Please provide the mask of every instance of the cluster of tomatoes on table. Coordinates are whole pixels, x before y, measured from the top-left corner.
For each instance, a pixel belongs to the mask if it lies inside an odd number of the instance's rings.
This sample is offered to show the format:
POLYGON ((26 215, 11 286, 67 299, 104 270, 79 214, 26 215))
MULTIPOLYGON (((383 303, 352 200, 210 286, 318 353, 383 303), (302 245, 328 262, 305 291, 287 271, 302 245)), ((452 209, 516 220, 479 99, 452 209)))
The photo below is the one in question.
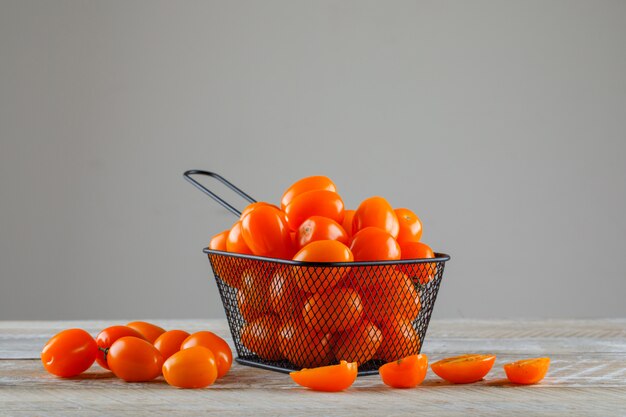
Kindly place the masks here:
MULTIPOLYGON (((495 355, 475 354, 468 354, 459 356, 442 359, 430 365, 433 372, 446 381, 456 384, 466 384, 480 381, 489 373, 496 359, 495 355)), ((341 360, 340 364, 310 369, 305 369, 289 374, 296 383, 314 390, 333 392, 348 389, 354 382, 357 375, 357 362, 349 363, 341 360)), ((387 363, 379 368, 380 377, 385 384, 393 388, 413 388, 422 383, 426 376, 428 365, 428 357, 422 353, 408 356, 392 362, 387 363)), ((510 382, 523 385, 534 384, 542 380, 548 371, 550 360, 546 357, 526 359, 504 365, 503 367, 510 382)))
POLYGON ((314 367, 342 360, 361 364, 375 358, 388 361, 419 352, 420 339, 412 324, 419 314, 421 305, 416 283, 425 285, 434 277, 437 268, 435 262, 350 266, 353 261, 385 261, 427 259, 435 257, 432 249, 421 241, 422 223, 415 213, 405 208, 394 209, 383 197, 366 198, 355 211, 346 209, 334 183, 326 176, 312 176, 297 181, 284 192, 279 207, 265 202, 253 203, 244 209, 238 221, 229 229, 211 238, 209 249, 219 251, 303 262, 295 266, 278 262, 255 263, 235 257, 215 257, 212 261, 215 273, 226 284, 237 289, 237 306, 246 323, 241 330, 241 342, 266 361, 286 359, 299 367, 314 367), (343 264, 307 266, 306 262, 343 264))
POLYGON ((41 353, 41 358, 44 368, 52 374, 66 378, 78 375, 86 370, 95 362, 121 379, 127 382, 143 382, 152 380, 162 374, 169 385, 184 388, 202 388, 212 384, 228 372, 232 364, 232 352, 227 342, 210 331, 202 331, 191 334, 182 330, 165 330, 151 323, 136 321, 123 326, 119 325, 109 327, 103 330, 94 338, 83 329, 69 329, 62 331, 51 338, 44 347, 41 353))

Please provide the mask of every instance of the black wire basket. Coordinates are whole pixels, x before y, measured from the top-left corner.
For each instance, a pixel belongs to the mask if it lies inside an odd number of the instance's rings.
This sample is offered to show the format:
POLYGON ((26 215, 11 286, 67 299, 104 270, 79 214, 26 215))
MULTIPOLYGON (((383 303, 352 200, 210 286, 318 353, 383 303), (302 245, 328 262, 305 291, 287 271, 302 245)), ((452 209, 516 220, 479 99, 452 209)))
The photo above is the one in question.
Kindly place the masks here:
MULTIPOLYGON (((435 258, 376 262, 324 263, 301 262, 218 251, 205 248, 214 274, 238 356, 235 361, 242 364, 282 372, 334 364, 342 360, 359 362, 359 375, 375 374, 382 364, 413 354, 420 353, 446 264, 450 256, 435 252, 435 258)), ((206 171, 192 170, 184 173, 184 178, 237 216, 241 214, 237 209, 194 179, 192 175, 212 176, 252 204, 255 200, 218 174, 206 171)))

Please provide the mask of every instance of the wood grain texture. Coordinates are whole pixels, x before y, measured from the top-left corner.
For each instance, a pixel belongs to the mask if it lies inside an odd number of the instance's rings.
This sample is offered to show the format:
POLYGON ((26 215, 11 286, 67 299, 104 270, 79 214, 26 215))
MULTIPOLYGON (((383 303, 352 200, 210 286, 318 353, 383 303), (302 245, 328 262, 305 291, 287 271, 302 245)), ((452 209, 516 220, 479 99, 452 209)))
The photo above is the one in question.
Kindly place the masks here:
MULTIPOLYGON (((45 341, 59 330, 71 327, 85 328, 94 334, 104 327, 125 321, 53 322, 0 322, 0 416, 53 416, 140 415, 169 416, 202 414, 226 416, 323 415, 353 416, 372 415, 399 415, 464 416, 470 415, 626 416, 626 320, 555 321, 517 321, 433 320, 423 350, 432 361, 455 354, 471 352, 492 352, 498 355, 497 363, 485 381, 469 385, 451 385, 443 382, 430 371, 421 387, 408 390, 392 390, 383 385, 378 376, 360 377, 352 388, 342 393, 318 393, 301 389, 291 382, 289 376, 234 364, 230 373, 212 387, 201 390, 182 390, 171 388, 160 379, 149 383, 131 384, 122 382, 95 366, 79 378, 64 380, 46 374, 37 358, 45 341), (541 355, 551 356, 551 370, 541 384, 527 387, 513 386, 507 382, 501 365, 512 360, 541 355)), ((229 339, 227 325, 223 320, 153 321, 167 328, 181 328, 190 331, 209 329, 229 339)))

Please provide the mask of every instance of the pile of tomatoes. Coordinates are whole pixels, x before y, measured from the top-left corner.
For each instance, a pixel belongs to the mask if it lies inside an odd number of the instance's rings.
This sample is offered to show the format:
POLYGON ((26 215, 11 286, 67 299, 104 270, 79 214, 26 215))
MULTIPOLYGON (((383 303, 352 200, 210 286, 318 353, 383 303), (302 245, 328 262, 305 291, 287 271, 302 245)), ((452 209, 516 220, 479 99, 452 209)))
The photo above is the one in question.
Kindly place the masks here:
POLYGON ((237 257, 215 257, 212 262, 216 275, 229 286, 237 289, 237 303, 239 311, 246 322, 241 331, 241 343, 265 360, 288 360, 299 367, 314 367, 342 360, 361 364, 371 359, 390 361, 419 352, 420 339, 412 324, 421 309, 418 285, 425 285, 434 277, 437 268, 434 262, 360 266, 351 266, 352 261, 384 261, 435 258, 432 248, 420 241, 422 234, 422 223, 415 213, 405 208, 394 208, 382 197, 367 198, 354 210, 346 209, 333 181, 324 176, 311 176, 297 181, 284 192, 279 207, 265 202, 253 203, 244 209, 238 221, 230 229, 213 236, 208 247, 213 250, 303 262, 293 265, 277 262, 253 262, 237 257), (306 262, 316 262, 315 266, 307 266, 306 262), (326 266, 318 263, 341 263, 326 266))
POLYGON ((41 359, 45 369, 52 374, 62 377, 72 377, 80 374, 89 368, 96 361, 100 366, 126 382, 137 382, 150 381, 163 374, 165 380, 171 385, 182 388, 202 388, 212 384, 228 372, 232 363, 232 352, 226 341, 209 331, 202 331, 191 334, 182 330, 173 330, 167 331, 151 323, 137 321, 126 324, 108 327, 100 332, 95 339, 83 329, 67 329, 52 337, 42 349, 41 359))

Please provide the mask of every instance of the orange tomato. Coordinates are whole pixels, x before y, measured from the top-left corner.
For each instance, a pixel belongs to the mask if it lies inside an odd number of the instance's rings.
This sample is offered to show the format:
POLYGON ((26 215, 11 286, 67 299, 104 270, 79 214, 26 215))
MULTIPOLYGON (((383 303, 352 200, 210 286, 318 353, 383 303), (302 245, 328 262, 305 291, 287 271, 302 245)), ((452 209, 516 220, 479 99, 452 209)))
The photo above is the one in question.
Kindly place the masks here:
POLYGON ((344 214, 344 204, 342 199, 336 192, 325 190, 313 190, 301 194, 295 197, 284 209, 289 227, 293 230, 296 231, 305 220, 313 216, 320 216, 329 218, 339 223, 343 222, 344 214))
POLYGON ((309 297, 304 306, 302 314, 305 323, 312 329, 321 333, 342 331, 354 326, 361 320, 363 309, 360 297, 355 290, 348 288, 338 288, 322 293, 315 293, 309 297))
POLYGON ((241 343, 251 351, 255 353, 260 357, 267 360, 278 360, 282 359, 282 354, 278 342, 278 335, 280 327, 280 321, 276 315, 271 314, 267 314, 251 322, 246 323, 243 327, 241 333, 241 343))
POLYGON ((67 329, 53 336, 45 345, 41 353, 41 360, 44 367, 48 372, 54 375, 65 378, 75 376, 87 370, 94 362, 98 353, 98 347, 93 337, 83 329, 67 329))
POLYGON ((340 364, 308 369, 307 368, 290 373, 291 378, 299 385, 316 391, 335 392, 344 390, 350 387, 356 379, 358 371, 358 365, 356 362, 350 363, 341 360, 340 364))
POLYGON ((240 216, 240 220, 243 220, 244 217, 255 209, 261 206, 266 206, 274 208, 280 211, 280 209, 276 206, 272 204, 265 202, 254 202, 256 203, 252 203, 245 207, 240 216))
POLYGON ((269 303, 269 293, 270 279, 271 275, 265 269, 249 268, 241 275, 241 280, 237 295, 238 308, 245 321, 252 321, 265 314, 270 312, 271 306, 269 303))
POLYGON ((161 334, 165 332, 164 329, 151 323, 140 321, 136 321, 125 324, 126 326, 131 328, 135 330, 143 336, 148 342, 153 343, 161 334))
MULTIPOLYGON (((292 276, 299 288, 307 292, 322 292, 333 288, 350 270, 349 266, 338 267, 334 266, 325 267, 319 266, 294 266, 292 269, 292 276)), ((339 241, 331 240, 318 240, 307 245, 303 248, 294 256, 293 260, 304 262, 352 262, 354 259, 352 253, 349 248, 339 241)))
POLYGON ((171 330, 163 333, 155 340, 154 345, 156 349, 160 352, 165 360, 167 360, 171 356, 179 351, 183 341, 189 336, 188 332, 181 330, 171 330))
POLYGON ((387 363, 379 368, 379 373, 383 382, 387 385, 394 388, 412 388, 422 383, 426 376, 428 365, 428 359, 426 355, 422 354, 418 354, 405 357, 393 362, 387 363))
POLYGON ((132 328, 127 326, 111 326, 101 331, 95 339, 99 350, 96 360, 99 365, 105 369, 109 370, 106 357, 108 348, 118 339, 122 337, 129 336, 137 337, 142 339, 146 339, 139 332, 132 328))
POLYGON ((335 184, 328 177, 322 176, 311 176, 300 179, 290 186, 284 193, 281 199, 281 206, 282 210, 285 210, 288 204, 297 196, 306 192, 316 190, 325 190, 335 192, 337 191, 335 184))
POLYGON ((416 319, 421 308, 421 304, 419 294, 411 280, 404 274, 396 269, 393 273, 383 274, 374 281, 377 285, 373 285, 366 287, 360 292, 364 306, 364 312, 366 317, 379 323, 392 318, 406 319, 411 321, 416 319))
POLYGON ((148 381, 153 379, 160 375, 163 362, 163 358, 160 352, 149 342, 140 338, 126 336, 128 337, 122 337, 114 342, 108 351, 107 362, 112 372, 119 378, 127 382, 139 382, 148 381))
POLYGON ((333 240, 338 241, 346 245, 348 244, 348 235, 342 226, 334 220, 320 216, 312 216, 303 222, 298 229, 297 234, 297 238, 298 246, 300 249, 312 242, 324 240, 333 240))
POLYGON ((422 235, 422 222, 416 214, 407 208, 399 208, 394 210, 399 222, 399 232, 396 240, 402 245, 403 242, 413 241, 418 242, 422 235))
POLYGON ((231 227, 226 243, 228 253, 229 252, 252 255, 253 253, 246 243, 243 237, 242 230, 242 222, 238 221, 231 227))
POLYGON ((289 227, 284 223, 279 210, 268 205, 261 205, 252 210, 241 220, 242 234, 244 241, 253 254, 266 257, 272 257, 284 259, 291 259, 295 251, 292 245, 289 227))
POLYGON ((213 236, 209 243, 209 249, 221 251, 227 251, 227 247, 226 242, 227 241, 230 230, 226 230, 213 236))
POLYGON ((444 359, 431 364, 431 368, 438 376, 447 381, 457 384, 462 384, 476 382, 481 380, 485 377, 492 367, 496 359, 496 355, 470 354, 463 355, 444 359))
POLYGON ((358 232, 353 236, 350 248, 353 254, 355 261, 373 261, 396 260, 401 259, 401 254, 400 247, 394 238, 388 232, 376 227, 366 227, 358 232))
POLYGON ((305 325, 301 317, 295 317, 286 320, 279 330, 278 339, 278 344, 282 353, 287 360, 299 367, 314 367, 326 364, 332 362, 332 334, 313 331, 309 327, 305 325))
POLYGON ((353 219, 352 233, 354 235, 361 230, 367 227, 376 227, 385 231, 395 238, 398 236, 400 226, 397 216, 392 207, 383 197, 374 196, 365 200, 360 204, 355 213, 353 219))
POLYGON ((290 316, 296 312, 300 314, 307 297, 305 293, 297 286, 293 278, 290 267, 277 268, 270 283, 268 296, 270 309, 277 314, 280 318, 285 318, 290 316))
POLYGON ((232 365, 233 358, 231 349, 226 341, 214 333, 209 331, 200 331, 192 334, 183 341, 180 347, 180 351, 196 346, 201 346, 210 350, 214 355, 217 368, 217 377, 221 378, 228 372, 232 365))
POLYGON ((349 240, 353 235, 352 231, 353 219, 355 211, 356 210, 344 210, 344 219, 342 223, 342 226, 346 233, 349 240))
POLYGON ((419 353, 421 342, 418 334, 413 325, 412 320, 392 318, 379 324, 383 337, 383 341, 376 355, 376 357, 388 362, 394 361, 406 356, 419 353))
POLYGON ((175 353, 165 361, 162 367, 162 372, 165 379, 169 385, 181 388, 203 388, 213 384, 217 378, 218 374, 215 358, 212 352, 208 349, 202 346, 195 346, 175 353))
MULTIPOLYGON (((424 285, 431 281, 434 277, 437 271, 437 264, 433 262, 431 263, 426 263, 406 264, 398 265, 399 269, 413 279, 424 285)), ((401 259, 405 260, 412 259, 434 258, 435 256, 431 248, 426 243, 407 241, 400 244, 401 252, 401 259)))
POLYGON ((538 358, 526 359, 510 363, 504 365, 504 369, 508 379, 513 383, 526 385, 538 383, 540 381, 544 378, 549 368, 550 362, 550 358, 546 357, 538 358))
POLYGON ((333 350, 336 360, 345 360, 349 362, 355 362, 362 364, 372 359, 375 355, 382 342, 382 333, 379 328, 369 321, 363 319, 359 324, 352 328, 343 332, 336 334, 336 342, 333 350))

